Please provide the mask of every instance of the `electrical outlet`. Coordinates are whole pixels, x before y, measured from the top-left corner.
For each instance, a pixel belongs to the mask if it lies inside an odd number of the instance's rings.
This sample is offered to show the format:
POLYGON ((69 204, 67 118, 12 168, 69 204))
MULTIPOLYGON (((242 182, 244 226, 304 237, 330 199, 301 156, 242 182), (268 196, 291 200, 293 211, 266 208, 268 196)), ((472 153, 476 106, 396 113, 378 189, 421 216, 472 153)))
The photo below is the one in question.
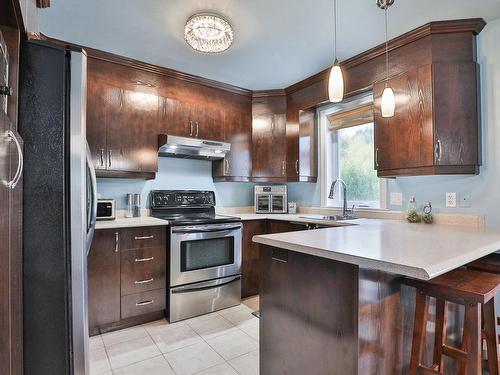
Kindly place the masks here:
POLYGON ((471 194, 468 192, 463 192, 465 193, 460 193, 459 198, 459 206, 465 208, 467 208, 471 206, 471 194))
POLYGON ((453 208, 457 206, 457 196, 456 192, 447 192, 446 195, 446 207, 453 208))
POLYGON ((390 195, 390 203, 391 205, 402 206, 403 202, 403 194, 400 192, 391 192, 390 195))

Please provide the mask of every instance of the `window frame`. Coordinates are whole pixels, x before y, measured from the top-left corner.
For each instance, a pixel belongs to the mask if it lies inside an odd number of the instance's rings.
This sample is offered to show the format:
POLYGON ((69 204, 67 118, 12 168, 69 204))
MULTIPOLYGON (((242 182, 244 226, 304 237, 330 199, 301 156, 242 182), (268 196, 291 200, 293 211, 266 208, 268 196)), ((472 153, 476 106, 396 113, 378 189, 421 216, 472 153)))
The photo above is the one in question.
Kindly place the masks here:
MULTIPOLYGON (((373 91, 368 91, 354 97, 347 99, 340 103, 330 103, 317 109, 318 128, 319 140, 319 151, 320 155, 319 160, 321 192, 321 207, 326 208, 341 208, 343 204, 340 193, 340 189, 337 189, 334 200, 328 198, 331 183, 339 177, 339 153, 338 142, 335 138, 338 132, 329 131, 330 123, 327 116, 336 113, 354 109, 358 107, 373 103, 373 91), (334 138, 332 141, 332 147, 327 146, 332 136, 334 138)), ((357 209, 364 210, 387 210, 387 179, 383 178, 379 178, 380 186, 379 199, 380 203, 380 207, 363 207, 357 209)))

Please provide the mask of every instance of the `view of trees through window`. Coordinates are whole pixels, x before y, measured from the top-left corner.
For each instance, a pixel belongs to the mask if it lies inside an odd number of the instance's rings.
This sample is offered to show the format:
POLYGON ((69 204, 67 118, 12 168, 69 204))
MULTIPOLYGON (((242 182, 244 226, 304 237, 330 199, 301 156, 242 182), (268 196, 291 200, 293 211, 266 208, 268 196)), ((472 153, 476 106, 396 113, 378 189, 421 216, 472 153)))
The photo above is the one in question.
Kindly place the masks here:
POLYGON ((374 127, 372 123, 361 125, 337 130, 337 138, 339 154, 339 175, 345 182, 348 188, 348 197, 350 202, 355 203, 359 206, 379 207, 380 185, 374 166, 374 127))

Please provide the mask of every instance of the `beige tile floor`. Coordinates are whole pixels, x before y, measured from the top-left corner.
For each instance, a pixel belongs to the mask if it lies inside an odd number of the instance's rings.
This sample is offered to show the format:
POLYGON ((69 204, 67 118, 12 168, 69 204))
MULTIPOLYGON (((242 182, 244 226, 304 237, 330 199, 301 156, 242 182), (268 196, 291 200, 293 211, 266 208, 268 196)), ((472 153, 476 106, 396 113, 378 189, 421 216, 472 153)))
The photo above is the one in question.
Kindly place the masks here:
POLYGON ((259 371, 259 355, 258 351, 259 329, 259 321, 251 313, 259 308, 258 297, 245 300, 238 306, 172 324, 162 320, 90 338, 90 375, 97 375, 226 375, 257 375, 259 371))

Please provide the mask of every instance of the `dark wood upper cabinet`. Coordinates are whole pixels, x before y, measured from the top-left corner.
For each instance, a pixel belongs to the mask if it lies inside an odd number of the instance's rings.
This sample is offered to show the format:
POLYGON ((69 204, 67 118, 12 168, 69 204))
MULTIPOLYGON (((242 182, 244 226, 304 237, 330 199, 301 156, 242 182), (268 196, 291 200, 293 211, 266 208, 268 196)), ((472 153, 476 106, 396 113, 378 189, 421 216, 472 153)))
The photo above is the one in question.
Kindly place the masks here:
POLYGON ((306 110, 289 109, 287 111, 286 137, 287 141, 287 180, 291 182, 298 181, 315 182, 317 179, 317 136, 316 113, 316 109, 306 110))
POLYGON ((155 95, 121 88, 105 80, 89 74, 88 84, 87 115, 87 138, 98 177, 128 177, 153 178, 157 169, 157 143, 159 112, 159 98, 155 95))
POLYGON ((161 105, 159 125, 159 133, 164 134, 186 137, 192 136, 193 132, 193 124, 191 118, 191 109, 188 103, 184 103, 176 99, 162 97, 160 99, 161 105))
POLYGON ((266 179, 280 181, 286 181, 287 169, 286 165, 287 161, 286 148, 286 97, 284 94, 262 93, 255 93, 252 103, 252 119, 253 169, 252 174, 255 180, 266 179))
POLYGON ((212 174, 215 181, 250 181, 252 174, 252 123, 250 105, 250 101, 244 109, 238 108, 223 111, 223 141, 227 142, 231 144, 231 148, 223 160, 213 162, 212 167, 212 174))
POLYGON ((375 113, 375 165, 379 176, 425 175, 438 174, 478 174, 480 162, 479 147, 479 124, 477 102, 477 79, 478 68, 476 63, 436 63, 415 68, 390 79, 390 84, 394 91, 396 102, 395 117, 382 118, 380 108, 381 97, 386 82, 379 82, 374 85, 375 113))
POLYGON ((89 326, 92 332, 99 328, 98 327, 115 322, 120 320, 120 298, 121 294, 120 283, 120 260, 119 237, 119 230, 97 230, 94 235, 90 251, 88 255, 88 306, 89 326))

